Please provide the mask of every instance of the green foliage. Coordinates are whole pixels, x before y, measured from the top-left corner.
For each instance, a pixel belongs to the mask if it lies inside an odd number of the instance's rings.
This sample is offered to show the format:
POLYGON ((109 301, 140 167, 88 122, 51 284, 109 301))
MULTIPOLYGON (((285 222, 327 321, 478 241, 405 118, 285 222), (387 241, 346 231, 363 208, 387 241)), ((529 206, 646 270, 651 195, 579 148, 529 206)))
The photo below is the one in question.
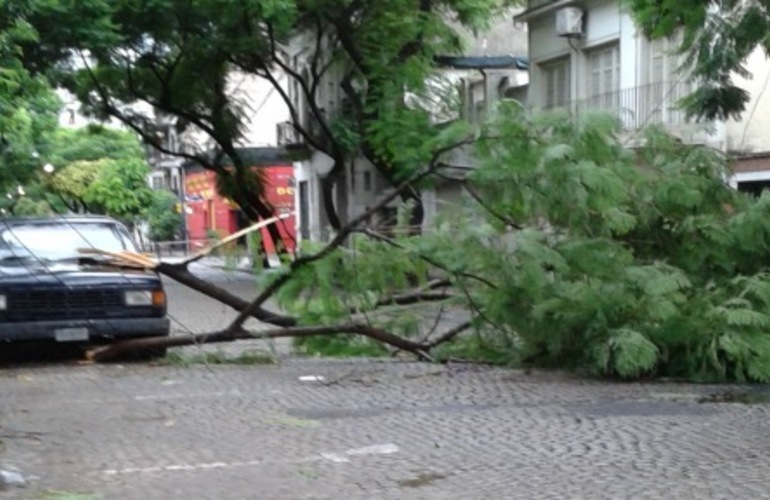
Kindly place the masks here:
POLYGON ((706 380, 770 380, 770 283, 765 269, 770 255, 769 195, 753 201, 725 185, 726 161, 718 153, 699 147, 681 145, 657 129, 646 131, 645 147, 631 152, 617 140, 613 121, 599 115, 575 120, 563 115, 528 118, 516 106, 501 110, 499 119, 489 127, 492 138, 478 144, 482 165, 473 175, 473 182, 485 196, 487 222, 453 216, 451 225, 444 225, 421 243, 424 251, 448 264, 481 313, 478 318, 505 336, 516 337, 515 358, 545 366, 571 367, 592 373, 625 377, 663 375, 706 380), (484 281, 458 276, 460 272, 482 277, 484 281), (511 222, 525 228, 511 232, 511 222), (493 212, 509 221, 503 225, 493 212))
POLYGON ((31 74, 23 65, 22 58, 24 54, 21 46, 36 42, 37 33, 24 17, 26 5, 10 5, 18 2, 0 2, 0 189, 14 189, 19 185, 23 185, 33 176, 40 166, 38 157, 46 152, 51 135, 57 124, 57 114, 61 103, 44 78, 31 74))
POLYGON ((62 168, 76 161, 95 161, 108 158, 115 160, 128 160, 144 158, 144 152, 135 134, 125 131, 94 124, 79 128, 58 128, 53 137, 51 151, 47 160, 57 168, 62 168))
POLYGON ((168 241, 173 240, 183 221, 183 215, 176 209, 179 202, 178 198, 172 193, 162 190, 156 190, 152 192, 152 200, 144 216, 149 228, 148 235, 151 240, 156 241, 168 241))
POLYGON ((132 160, 111 160, 107 161, 92 184, 87 189, 87 200, 103 208, 106 214, 131 222, 135 221, 146 209, 152 203, 152 191, 147 185, 147 176, 151 170, 143 160, 134 159, 132 160))
POLYGON ((293 339, 292 343, 296 351, 303 354, 333 357, 382 357, 390 355, 382 344, 372 340, 355 335, 343 334, 337 334, 332 336, 299 337, 293 339))
POLYGON ((148 210, 153 211, 154 193, 147 185, 146 178, 150 171, 143 157, 143 151, 135 135, 125 131, 110 129, 95 124, 87 127, 76 129, 57 129, 49 156, 56 169, 52 175, 44 176, 43 183, 50 191, 68 201, 72 208, 110 215, 132 224, 148 210))
POLYGON ((168 365, 182 367, 189 367, 197 365, 262 365, 273 364, 277 361, 270 354, 257 350, 247 350, 235 355, 229 354, 222 350, 209 351, 193 354, 175 352, 171 352, 164 357, 163 363, 168 365))
MULTIPOLYGON (((617 138, 615 121, 600 115, 576 119, 562 115, 527 117, 518 106, 503 108, 478 145, 479 167, 472 176, 473 188, 483 195, 486 210, 470 202, 439 220, 431 234, 419 237, 396 235, 392 243, 404 248, 394 252, 393 245, 355 237, 349 247, 337 249, 316 265, 301 269, 279 293, 280 305, 312 324, 332 324, 355 317, 415 339, 425 332, 424 322, 415 309, 379 307, 388 297, 425 282, 426 276, 449 275, 460 293, 444 305, 461 304, 473 311, 476 331, 433 353, 438 357, 476 357, 497 363, 569 368, 591 374, 626 378, 665 376, 702 380, 770 381, 770 276, 766 267, 770 257, 770 195, 753 201, 725 185, 726 159, 712 150, 682 144, 655 128, 645 131, 644 147, 629 151, 617 138)), ((362 340, 351 335, 300 341, 299 346, 323 354, 356 352, 362 340)))
POLYGON ((26 216, 49 215, 53 214, 53 210, 46 200, 35 200, 29 197, 21 197, 16 203, 13 208, 13 214, 17 216, 26 216))
POLYGON ((63 196, 77 200, 85 201, 87 194, 88 188, 96 179, 107 160, 91 160, 89 161, 76 161, 71 163, 64 168, 57 171, 48 180, 48 184, 53 191, 63 196))

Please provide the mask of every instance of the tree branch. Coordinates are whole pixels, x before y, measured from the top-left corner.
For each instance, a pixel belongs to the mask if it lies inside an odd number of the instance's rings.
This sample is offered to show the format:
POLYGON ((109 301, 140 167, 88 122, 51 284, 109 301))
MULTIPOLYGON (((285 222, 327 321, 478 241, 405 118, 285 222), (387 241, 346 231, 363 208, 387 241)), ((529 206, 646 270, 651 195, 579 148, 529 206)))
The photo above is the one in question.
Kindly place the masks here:
MULTIPOLYGON (((459 273, 448 270, 446 265, 443 264, 430 257, 420 253, 418 257, 428 263, 439 269, 451 274, 475 280, 491 288, 495 289, 499 288, 494 283, 482 277, 468 273, 462 272, 459 273)), ((382 234, 369 229, 365 229, 360 231, 362 234, 378 240, 400 249, 404 249, 405 247, 396 241, 382 234)))
POLYGON ((290 337, 296 338, 323 335, 352 334, 358 334, 414 354, 423 359, 430 359, 425 352, 425 346, 410 340, 398 336, 379 328, 357 323, 346 323, 337 325, 321 326, 300 326, 252 332, 241 328, 235 330, 227 329, 215 332, 191 335, 168 337, 151 337, 126 340, 113 344, 96 348, 87 352, 87 358, 92 361, 107 361, 127 352, 212 343, 233 341, 241 339, 272 339, 290 337))
POLYGON ((447 331, 443 334, 435 339, 431 342, 427 344, 428 350, 432 349, 442 344, 452 340, 458 335, 472 326, 472 321, 466 321, 447 331))
MULTIPOLYGON (((160 262, 155 269, 160 273, 209 297, 228 306, 237 311, 242 311, 249 307, 250 303, 226 290, 194 275, 182 265, 160 262)), ((262 322, 283 327, 290 327, 297 325, 297 319, 291 316, 282 315, 257 306, 250 315, 262 322)))
POLYGON ((499 213, 489 206, 471 185, 471 183, 466 181, 463 184, 466 190, 475 201, 485 210, 491 215, 503 223, 513 228, 518 230, 522 229, 522 226, 513 221, 511 218, 499 213))

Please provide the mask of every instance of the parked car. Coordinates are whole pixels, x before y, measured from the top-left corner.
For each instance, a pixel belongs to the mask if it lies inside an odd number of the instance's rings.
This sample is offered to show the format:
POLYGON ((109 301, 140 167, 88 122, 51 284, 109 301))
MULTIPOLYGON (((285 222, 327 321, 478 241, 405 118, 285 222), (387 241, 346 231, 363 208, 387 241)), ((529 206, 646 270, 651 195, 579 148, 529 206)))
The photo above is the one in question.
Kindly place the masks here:
POLYGON ((167 317, 166 295, 159 275, 153 271, 120 267, 98 254, 82 254, 78 249, 93 248, 110 251, 138 251, 136 246, 125 226, 116 220, 102 216, 67 216, 59 217, 0 219, 0 342, 35 341, 49 341, 53 343, 99 343, 128 338, 169 335, 170 323, 167 317))

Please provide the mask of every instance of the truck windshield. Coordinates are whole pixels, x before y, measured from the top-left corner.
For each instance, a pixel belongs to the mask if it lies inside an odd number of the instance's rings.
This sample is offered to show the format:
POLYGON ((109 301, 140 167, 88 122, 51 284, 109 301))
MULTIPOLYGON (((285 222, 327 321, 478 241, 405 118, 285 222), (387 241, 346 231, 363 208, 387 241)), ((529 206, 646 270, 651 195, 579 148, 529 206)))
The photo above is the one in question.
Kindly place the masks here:
POLYGON ((0 259, 32 258, 50 261, 69 259, 80 256, 79 249, 96 249, 114 252, 125 250, 137 251, 126 231, 119 225, 108 223, 53 221, 49 223, 22 223, 4 224, 0 222, 0 259))

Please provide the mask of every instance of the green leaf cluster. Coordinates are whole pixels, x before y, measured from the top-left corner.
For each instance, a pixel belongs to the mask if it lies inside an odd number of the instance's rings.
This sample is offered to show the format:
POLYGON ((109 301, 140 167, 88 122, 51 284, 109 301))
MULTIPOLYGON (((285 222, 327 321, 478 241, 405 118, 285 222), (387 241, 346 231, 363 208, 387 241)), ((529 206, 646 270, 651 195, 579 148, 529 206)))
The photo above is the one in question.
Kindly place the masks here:
POLYGON ((49 156, 55 168, 53 174, 43 176, 43 185, 48 189, 65 200, 74 209, 110 215, 133 225, 154 203, 164 203, 155 199, 152 191, 146 183, 150 169, 143 157, 143 151, 135 135, 129 132, 93 125, 76 129, 58 129, 54 136, 49 156))
POLYGON ((545 366, 569 367, 597 374, 620 376, 664 375, 704 380, 770 380, 770 283, 766 269, 770 258, 770 195, 753 200, 731 189, 723 180, 727 173, 726 159, 710 149, 684 145, 657 129, 646 130, 642 148, 628 149, 618 138, 614 121, 602 115, 574 118, 562 115, 528 117, 515 105, 503 111, 477 149, 483 165, 472 175, 475 188, 484 194, 486 226, 470 221, 428 237, 433 253, 455 271, 483 277, 484 281, 459 277, 482 314, 481 319, 516 339, 519 359, 545 366))
POLYGON ((151 202, 147 210, 143 215, 148 225, 148 237, 154 241, 170 241, 175 239, 183 221, 183 216, 177 209, 179 201, 177 197, 169 191, 161 190, 155 190, 151 192, 152 198, 151 202))

